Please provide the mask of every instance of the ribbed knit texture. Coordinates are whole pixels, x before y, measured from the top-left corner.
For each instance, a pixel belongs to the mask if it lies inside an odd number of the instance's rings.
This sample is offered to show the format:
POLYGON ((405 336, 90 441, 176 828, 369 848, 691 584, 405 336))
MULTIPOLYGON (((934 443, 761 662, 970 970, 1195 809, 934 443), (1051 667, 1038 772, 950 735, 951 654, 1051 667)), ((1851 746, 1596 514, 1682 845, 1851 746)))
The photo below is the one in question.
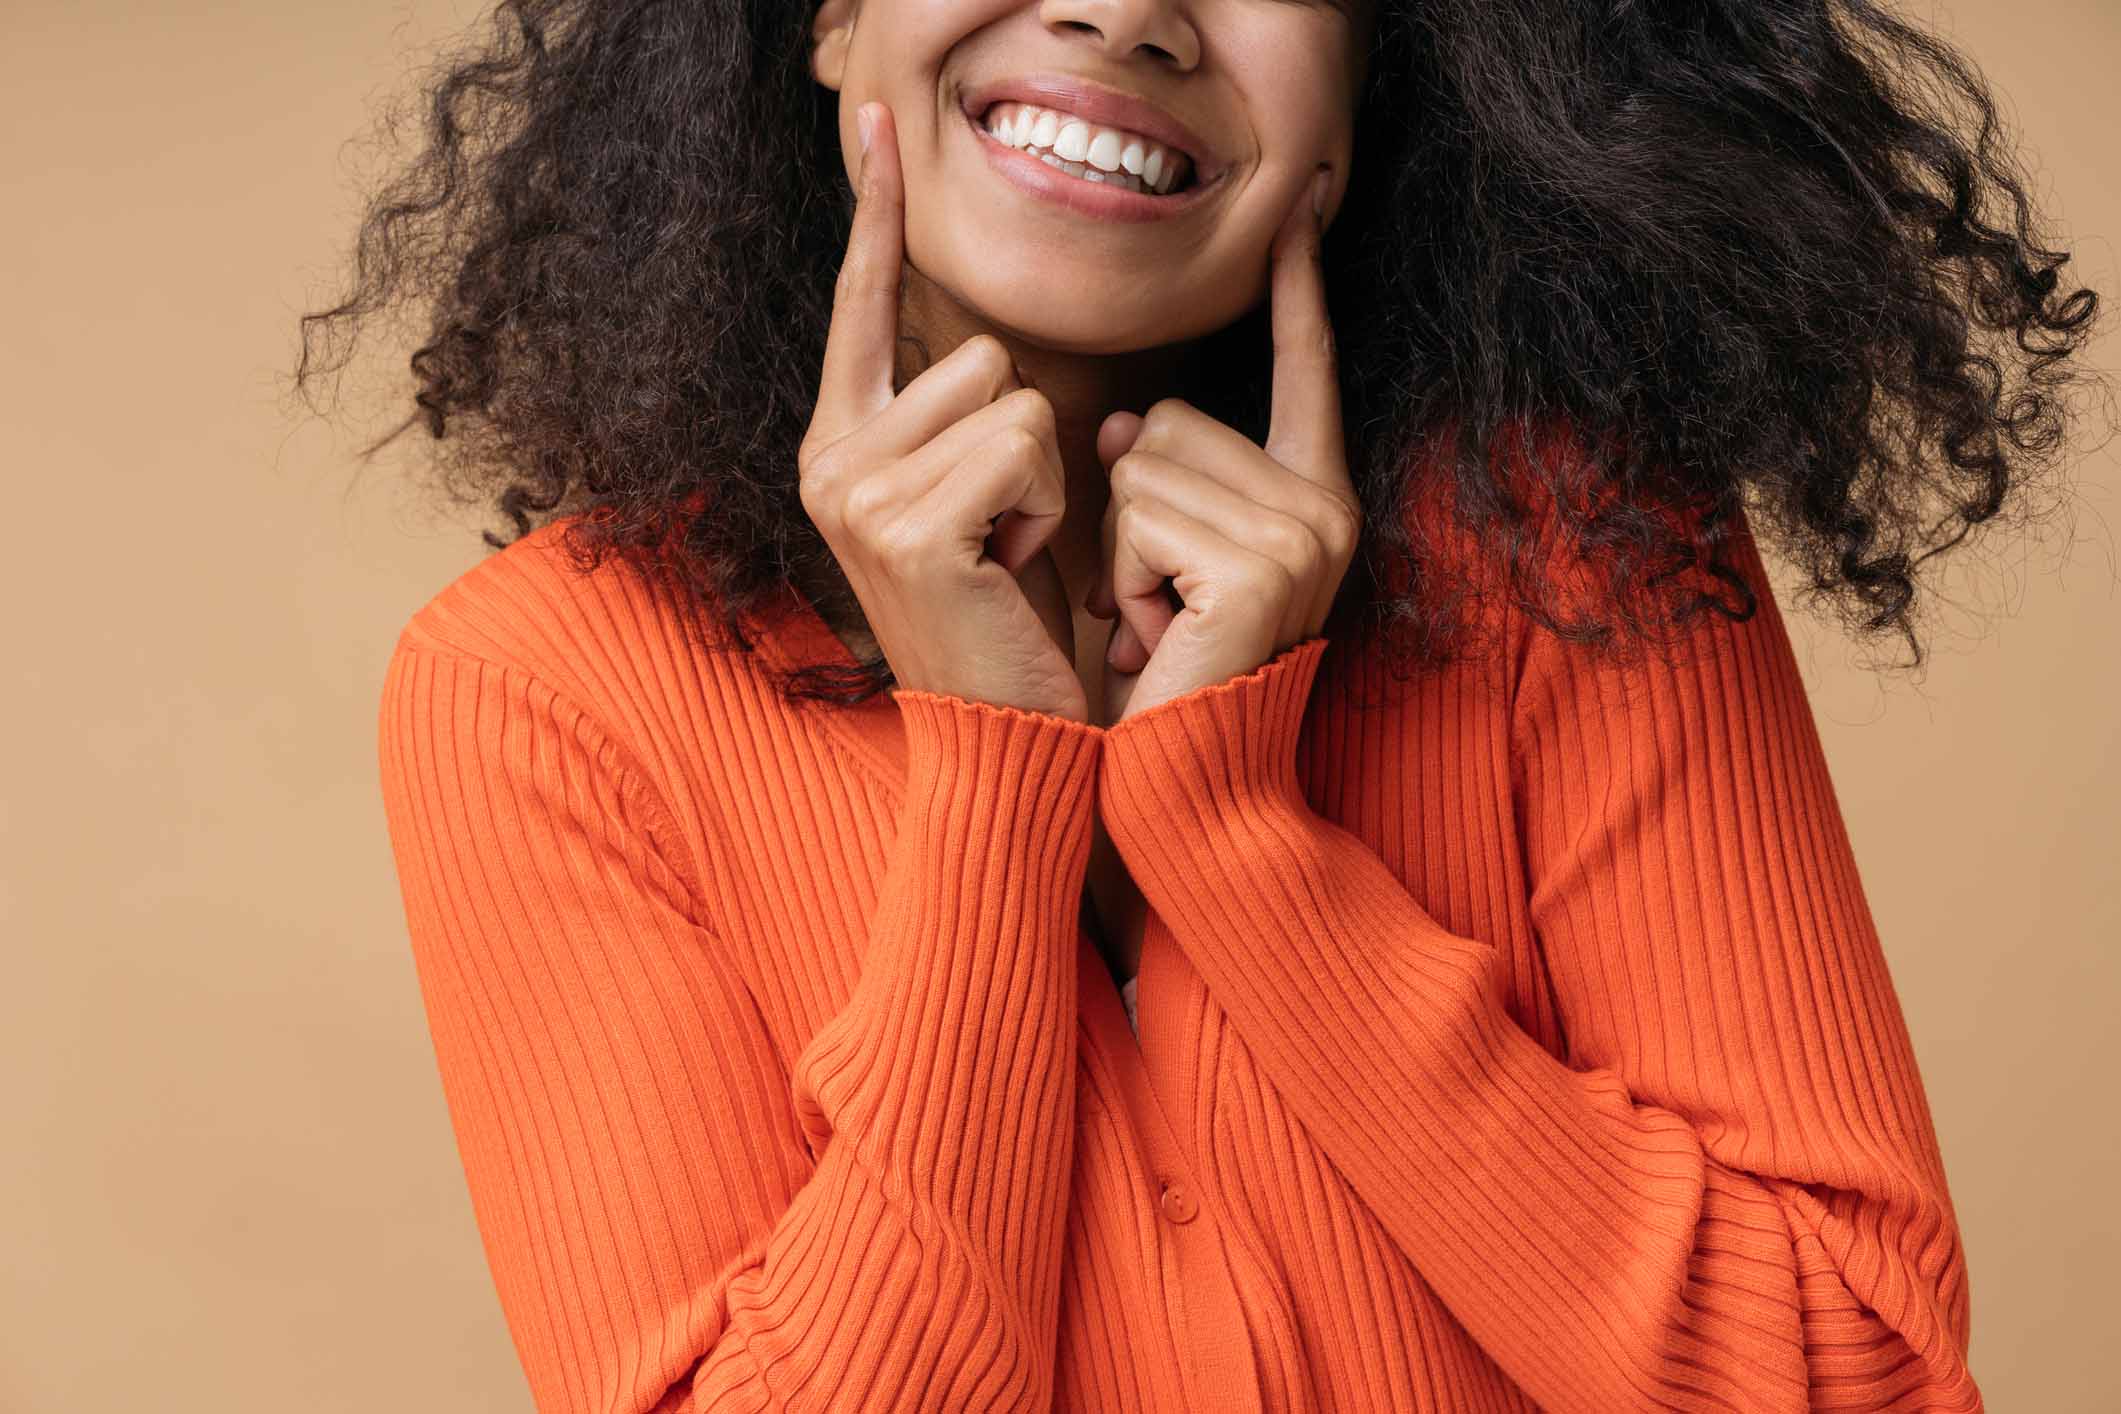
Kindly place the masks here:
POLYGON ((1614 669, 1514 621, 1503 659, 1449 669, 1375 710, 1382 665, 1314 637, 1249 672, 1104 728, 913 690, 847 709, 791 706, 771 690, 762 665, 847 656, 811 609, 792 598, 752 656, 700 646, 671 607, 617 563, 577 575, 547 526, 468 572, 412 618, 389 665, 380 714, 382 783, 419 980, 484 1250, 537 1408, 555 1414, 698 1410, 1975 1410, 1965 1262, 1925 1096, 1782 622, 1749 538, 1740 555, 1762 601, 1752 622, 1705 619, 1685 660, 1614 669), (1149 904, 1135 1035, 1078 907, 1098 813, 1149 904))

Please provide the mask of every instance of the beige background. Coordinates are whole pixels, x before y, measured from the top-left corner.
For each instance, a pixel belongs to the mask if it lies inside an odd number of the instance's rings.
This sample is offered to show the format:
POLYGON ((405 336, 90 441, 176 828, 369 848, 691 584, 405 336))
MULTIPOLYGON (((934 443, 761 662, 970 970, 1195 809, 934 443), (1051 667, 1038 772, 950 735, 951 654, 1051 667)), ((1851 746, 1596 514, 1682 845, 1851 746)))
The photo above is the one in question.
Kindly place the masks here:
MULTIPOLYGON (((333 289, 352 224, 369 115, 477 5, 442 3, 6 3, 0 6, 0 403, 7 435, 5 794, 0 797, 0 920, 10 978, 0 993, 0 1063, 10 1077, 0 1161, 0 1411, 524 1411, 529 1405, 482 1260, 425 1032, 375 780, 375 720, 382 665, 405 617, 481 555, 475 526, 431 519, 403 489, 418 445, 358 479, 349 468, 358 432, 288 415, 284 400, 295 315, 333 289)), ((2121 756, 2117 756, 2116 452, 2111 446, 2083 461, 2076 543, 1998 544, 1965 558, 1925 681, 1867 676, 1828 626, 1791 614, 1867 888, 1914 1032, 1970 1253, 1976 1371, 1996 1410, 2121 1409, 2113 1333, 2121 1233, 2113 1018, 2121 969, 2121 756)), ((1958 0, 1943 28, 1969 46, 2001 88, 2077 261, 2067 272, 2115 299, 2121 9, 2110 0, 1958 0)))

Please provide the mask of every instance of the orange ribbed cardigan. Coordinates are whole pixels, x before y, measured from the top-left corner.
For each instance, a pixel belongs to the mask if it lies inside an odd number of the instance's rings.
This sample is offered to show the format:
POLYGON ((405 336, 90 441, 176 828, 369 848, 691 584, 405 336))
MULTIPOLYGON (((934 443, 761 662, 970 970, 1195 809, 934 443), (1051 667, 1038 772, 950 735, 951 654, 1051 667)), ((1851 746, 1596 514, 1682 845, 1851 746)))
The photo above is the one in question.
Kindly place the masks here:
MULTIPOLYGON (((1976 1410, 1965 1261, 1925 1095, 1782 621, 1749 535, 1738 547, 1761 604, 1749 623, 1706 617, 1688 661, 1612 669, 1515 620, 1500 661, 1470 659, 1372 709, 1383 667, 1322 638, 1108 728, 907 689, 848 710, 789 704, 748 654, 706 646, 620 561, 577 574, 552 524, 474 567, 411 618, 388 665, 380 716, 383 798, 434 1048, 485 1254, 537 1408, 556 1414, 710 1410, 1976 1410), (1096 811, 1152 909, 1139 968, 1139 1040, 1078 911, 1096 811)), ((757 641, 773 661, 853 660, 811 607, 791 595, 757 641)))

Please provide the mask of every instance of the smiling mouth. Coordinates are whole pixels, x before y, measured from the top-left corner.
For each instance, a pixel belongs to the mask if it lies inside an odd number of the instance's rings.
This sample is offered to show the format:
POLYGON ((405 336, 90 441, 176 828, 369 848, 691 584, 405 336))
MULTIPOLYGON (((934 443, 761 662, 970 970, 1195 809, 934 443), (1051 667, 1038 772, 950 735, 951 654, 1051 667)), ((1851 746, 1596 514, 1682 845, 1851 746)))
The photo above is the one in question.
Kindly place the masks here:
POLYGON ((1006 100, 992 104, 974 122, 989 138, 1082 181, 1110 186, 1152 197, 1168 197, 1184 193, 1196 185, 1194 162, 1186 153, 1128 130, 1092 123, 1065 110, 1006 100))

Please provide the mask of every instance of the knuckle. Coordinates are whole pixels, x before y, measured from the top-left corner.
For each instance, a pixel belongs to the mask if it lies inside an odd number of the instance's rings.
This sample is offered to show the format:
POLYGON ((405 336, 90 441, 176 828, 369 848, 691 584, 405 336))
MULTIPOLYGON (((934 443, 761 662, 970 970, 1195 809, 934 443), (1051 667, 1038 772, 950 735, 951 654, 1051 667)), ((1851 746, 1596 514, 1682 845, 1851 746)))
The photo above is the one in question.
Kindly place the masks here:
POLYGON ((1307 582, 1323 574, 1332 557, 1326 542, 1314 527, 1306 525, 1301 530, 1296 562, 1303 570, 1302 578, 1307 582))
POLYGON ((1306 566, 1319 549, 1318 541, 1308 526, 1285 514, 1265 518, 1260 528, 1265 550, 1279 566, 1306 566))
POLYGON ((1296 360, 1307 356, 1331 364, 1337 360, 1335 328, 1330 321, 1321 319, 1309 323, 1300 329, 1281 332, 1274 340, 1274 354, 1276 358, 1296 360))
POLYGON ((868 543, 878 541, 891 519, 894 508, 887 487, 881 478, 872 476, 855 481, 839 499, 839 517, 849 530, 868 543))
POLYGON ((1000 435, 1005 459, 1010 466, 1029 463, 1034 464, 1043 460, 1043 442, 1033 430, 1020 424, 1008 426, 1000 435))
POLYGON ((1108 481, 1116 499, 1131 499, 1144 489, 1144 483, 1151 470, 1145 457, 1130 451, 1116 460, 1110 469, 1108 481))
POLYGON ((1359 539, 1361 527, 1361 512, 1342 497, 1334 496, 1319 520, 1329 552, 1337 559, 1345 559, 1352 556, 1359 539))
POLYGON ((992 380, 998 385, 1013 376, 1014 368, 1013 360, 1005 344, 995 335, 983 332, 972 336, 961 347, 963 357, 979 372, 992 380))
POLYGON ((1137 499, 1123 503, 1113 515, 1114 536, 1119 539, 1130 539, 1141 530, 1145 520, 1150 514, 1149 503, 1137 499))
POLYGON ((1169 432, 1184 420, 1192 411, 1190 404, 1177 397, 1166 397, 1151 405, 1144 415, 1141 433, 1145 436, 1159 436, 1169 432))
POLYGON ((838 499, 834 494, 837 482, 837 460, 829 449, 812 449, 798 456, 798 493, 803 508, 815 519, 832 512, 838 499))
POLYGON ((805 470, 798 478, 798 497, 800 505, 813 522, 820 522, 827 505, 823 479, 805 470))
POLYGON ((814 419, 799 445, 797 455, 799 469, 807 471, 819 468, 829 469, 839 461, 841 449, 847 440, 846 434, 834 435, 829 432, 814 419))
POLYGON ((1052 433, 1058 428, 1055 410, 1049 397, 1038 389, 1026 387, 1011 392, 1007 397, 1013 408, 1013 414, 1023 420, 1021 424, 1036 433, 1052 433))
POLYGON ((904 569, 919 569, 922 555, 929 549, 922 527, 914 516, 894 515, 882 518, 868 538, 868 542, 887 564, 904 569))

